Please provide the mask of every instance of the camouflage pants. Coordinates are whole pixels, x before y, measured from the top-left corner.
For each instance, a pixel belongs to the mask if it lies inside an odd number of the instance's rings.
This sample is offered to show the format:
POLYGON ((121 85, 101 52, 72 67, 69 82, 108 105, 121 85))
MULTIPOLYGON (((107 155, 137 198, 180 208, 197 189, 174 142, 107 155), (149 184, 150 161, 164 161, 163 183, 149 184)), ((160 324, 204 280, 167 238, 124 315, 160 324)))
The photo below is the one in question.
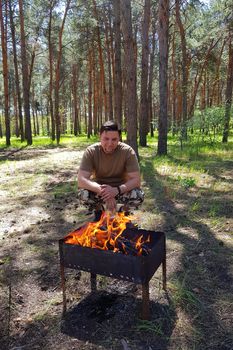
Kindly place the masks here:
MULTIPOLYGON (((135 188, 128 192, 120 195, 115 196, 117 203, 123 205, 121 206, 128 209, 136 209, 143 202, 144 198, 144 192, 139 188, 135 188)), ((88 207, 90 211, 95 210, 93 209, 100 208, 104 203, 102 199, 102 198, 95 193, 91 191, 84 189, 80 189, 78 192, 78 198, 81 202, 84 205, 88 207)))

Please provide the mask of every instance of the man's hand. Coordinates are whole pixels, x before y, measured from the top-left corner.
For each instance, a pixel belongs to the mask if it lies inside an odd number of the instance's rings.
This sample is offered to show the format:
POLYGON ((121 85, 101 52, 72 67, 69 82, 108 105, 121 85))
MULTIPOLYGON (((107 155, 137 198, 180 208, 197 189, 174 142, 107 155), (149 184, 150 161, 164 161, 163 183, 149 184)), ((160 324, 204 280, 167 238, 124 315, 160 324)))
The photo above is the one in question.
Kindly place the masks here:
POLYGON ((118 193, 118 191, 116 187, 114 187, 107 185, 104 184, 100 186, 101 188, 100 192, 99 194, 105 203, 106 205, 106 210, 112 212, 110 213, 114 214, 116 210, 116 202, 115 197, 118 193))
POLYGON ((105 202, 106 206, 106 210, 109 211, 113 214, 115 214, 116 210, 116 206, 117 204, 115 198, 113 198, 105 202))
POLYGON ((101 185, 101 190, 99 194, 102 198, 104 201, 105 202, 109 201, 113 199, 114 199, 115 202, 115 197, 118 193, 118 191, 116 187, 114 187, 107 185, 103 184, 105 185, 101 185))

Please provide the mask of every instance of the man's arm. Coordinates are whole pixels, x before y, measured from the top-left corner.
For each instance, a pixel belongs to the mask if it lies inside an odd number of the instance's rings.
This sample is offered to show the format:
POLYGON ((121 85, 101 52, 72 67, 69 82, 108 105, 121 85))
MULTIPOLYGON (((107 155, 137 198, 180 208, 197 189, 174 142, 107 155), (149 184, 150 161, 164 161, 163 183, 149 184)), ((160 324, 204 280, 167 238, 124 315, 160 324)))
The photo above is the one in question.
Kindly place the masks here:
POLYGON ((117 188, 105 185, 100 185, 96 182, 90 180, 91 173, 87 171, 81 170, 79 170, 78 175, 78 186, 81 188, 89 190, 96 193, 101 196, 105 203, 108 210, 113 211, 115 210, 116 204, 115 196, 118 192, 117 188), (106 191, 106 187, 108 188, 106 191))
MULTIPOLYGON (((113 187, 109 185, 101 185, 94 181, 90 180, 91 172, 85 171, 80 169, 78 173, 78 184, 79 188, 83 188, 91 191, 96 193, 102 197, 104 201, 107 201, 114 198, 118 194, 118 190, 117 187, 113 187)), ((136 172, 127 173, 127 179, 125 183, 118 187, 120 187, 121 194, 128 192, 134 188, 140 187, 140 174, 137 170, 136 172)))
MULTIPOLYGON (((136 172, 127 173, 127 179, 125 183, 120 186, 119 186, 121 194, 125 193, 133 189, 134 188, 140 187, 140 174, 137 170, 136 172)), ((111 199, 116 197, 115 196, 119 193, 117 187, 113 187, 109 185, 101 185, 101 189, 100 194, 102 198, 106 201, 111 199)))
POLYGON ((120 186, 120 190, 122 194, 128 192, 133 189, 136 188, 140 187, 141 183, 140 178, 140 172, 138 171, 135 172, 127 173, 127 179, 125 183, 120 186))
POLYGON ((90 180, 91 174, 91 172, 86 171, 79 169, 78 174, 78 184, 79 188, 87 189, 88 190, 96 193, 99 194, 101 193, 101 185, 100 185, 96 182, 90 180))

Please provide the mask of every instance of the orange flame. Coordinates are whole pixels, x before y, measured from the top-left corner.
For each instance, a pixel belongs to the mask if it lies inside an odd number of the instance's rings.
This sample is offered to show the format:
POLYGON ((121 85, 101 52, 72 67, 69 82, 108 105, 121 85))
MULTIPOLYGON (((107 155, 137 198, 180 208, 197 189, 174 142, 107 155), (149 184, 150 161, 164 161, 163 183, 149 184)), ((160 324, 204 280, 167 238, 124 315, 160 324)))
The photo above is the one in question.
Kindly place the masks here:
POLYGON ((122 234, 126 228, 127 223, 131 223, 132 216, 127 216, 121 212, 111 217, 109 213, 103 213, 99 221, 97 222, 92 222, 88 223, 76 231, 72 232, 65 237, 65 243, 72 244, 76 244, 80 246, 87 247, 96 248, 104 250, 112 250, 113 252, 117 252, 121 251, 127 254, 129 250, 135 254, 133 255, 142 255, 142 246, 145 242, 149 242, 150 237, 148 236, 147 241, 143 240, 143 234, 135 240, 129 240, 122 236, 122 234))

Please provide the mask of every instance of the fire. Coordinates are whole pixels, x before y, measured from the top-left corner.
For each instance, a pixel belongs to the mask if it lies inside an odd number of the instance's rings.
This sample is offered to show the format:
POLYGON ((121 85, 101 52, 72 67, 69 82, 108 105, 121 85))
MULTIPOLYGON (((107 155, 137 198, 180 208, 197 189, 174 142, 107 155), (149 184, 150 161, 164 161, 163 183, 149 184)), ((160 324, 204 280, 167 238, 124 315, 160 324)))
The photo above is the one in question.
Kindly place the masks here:
MULTIPOLYGON (((65 243, 72 244, 76 244, 80 246, 87 247, 96 248, 104 250, 110 250, 114 252, 123 252, 124 254, 141 255, 147 253, 145 249, 145 243, 149 242, 150 236, 145 240, 143 237, 143 235, 139 236, 136 233, 132 240, 128 238, 124 234, 128 224, 132 224, 132 216, 127 216, 121 212, 112 217, 109 213, 103 213, 100 220, 97 222, 90 222, 85 225, 79 229, 67 235, 65 239, 65 243)), ((136 228, 135 224, 133 228, 136 228)))

